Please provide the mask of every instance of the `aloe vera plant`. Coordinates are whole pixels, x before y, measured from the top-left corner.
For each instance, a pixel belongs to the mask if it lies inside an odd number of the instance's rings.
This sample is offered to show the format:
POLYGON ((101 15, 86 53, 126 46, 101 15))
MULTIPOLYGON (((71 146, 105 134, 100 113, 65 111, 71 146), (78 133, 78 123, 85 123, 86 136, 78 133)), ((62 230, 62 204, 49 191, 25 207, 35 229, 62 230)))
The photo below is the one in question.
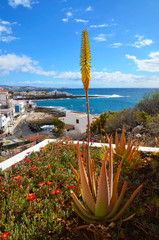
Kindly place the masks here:
MULTIPOLYGON (((126 144, 125 135, 125 127, 123 126, 121 137, 119 142, 118 137, 117 131, 116 130, 115 137, 115 143, 114 156, 114 160, 118 162, 119 161, 123 158, 123 161, 131 163, 133 159, 135 159, 138 149, 138 148, 139 147, 134 145, 135 141, 132 141, 132 132, 127 142, 127 146, 126 144)), ((108 143, 110 140, 110 139, 107 134, 108 143)))
MULTIPOLYGON (((125 193, 128 181, 124 181, 122 189, 120 195, 118 195, 118 185, 120 172, 123 160, 120 163, 114 178, 113 177, 113 156, 111 142, 110 143, 110 148, 105 152, 105 156, 102 165, 100 174, 98 180, 97 179, 95 174, 94 163, 90 157, 90 172, 86 171, 82 159, 79 145, 76 146, 78 155, 79 174, 80 182, 80 187, 82 198, 82 203, 78 198, 76 194, 71 189, 71 194, 73 202, 73 207, 75 211, 81 218, 87 222, 91 223, 95 223, 110 222, 119 219, 126 209, 128 207, 139 191, 143 185, 141 185, 137 188, 131 196, 125 205, 119 210, 121 204, 125 193), (109 168, 107 171, 107 161, 108 160, 109 168)), ((78 174, 75 169, 73 169, 75 174, 78 180, 78 174)))
POLYGON ((90 127, 89 122, 89 113, 88 92, 90 77, 90 52, 89 47, 88 34, 86 30, 83 30, 82 34, 81 55, 81 70, 83 86, 86 93, 87 110, 88 130, 87 158, 87 165, 86 170, 82 159, 79 145, 80 144, 76 145, 78 157, 79 173, 75 170, 71 164, 70 164, 73 171, 76 177, 77 183, 76 190, 71 192, 73 207, 77 214, 83 219, 87 222, 92 223, 100 223, 105 221, 109 222, 117 220, 121 216, 132 201, 142 186, 141 185, 136 189, 127 202, 123 207, 119 210, 121 204, 126 190, 127 185, 127 181, 124 181, 123 187, 119 196, 118 195, 118 184, 121 166, 124 159, 121 160, 114 178, 113 177, 113 155, 112 150, 111 139, 109 139, 109 150, 105 151, 105 155, 103 160, 100 174, 98 180, 95 171, 94 162, 91 158, 89 152, 90 127), (77 194, 79 187, 80 189, 82 198, 82 202, 78 199, 77 194), (109 170, 107 170, 107 162, 108 160, 109 170))

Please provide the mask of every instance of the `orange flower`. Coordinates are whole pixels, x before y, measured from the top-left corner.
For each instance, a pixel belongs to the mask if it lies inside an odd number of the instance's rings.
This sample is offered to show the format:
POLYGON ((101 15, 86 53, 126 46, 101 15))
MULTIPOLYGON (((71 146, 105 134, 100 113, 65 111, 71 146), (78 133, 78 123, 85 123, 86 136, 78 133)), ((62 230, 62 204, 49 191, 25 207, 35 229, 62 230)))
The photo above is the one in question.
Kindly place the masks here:
POLYGON ((38 186, 40 187, 44 185, 44 183, 39 183, 38 186))
POLYGON ((53 183, 48 181, 46 184, 49 185, 53 185, 53 183))
POLYGON ((29 195, 28 193, 27 200, 32 200, 36 198, 35 194, 34 193, 30 193, 29 195))
POLYGON ((61 190, 58 189, 58 190, 51 191, 53 192, 50 194, 54 195, 58 195, 56 194, 61 193, 61 190))
POLYGON ((9 234, 11 233, 9 232, 5 232, 7 233, 3 233, 1 237, 1 239, 7 239, 9 234))
POLYGON ((17 180, 21 180, 21 177, 19 176, 15 176, 14 179, 17 180))

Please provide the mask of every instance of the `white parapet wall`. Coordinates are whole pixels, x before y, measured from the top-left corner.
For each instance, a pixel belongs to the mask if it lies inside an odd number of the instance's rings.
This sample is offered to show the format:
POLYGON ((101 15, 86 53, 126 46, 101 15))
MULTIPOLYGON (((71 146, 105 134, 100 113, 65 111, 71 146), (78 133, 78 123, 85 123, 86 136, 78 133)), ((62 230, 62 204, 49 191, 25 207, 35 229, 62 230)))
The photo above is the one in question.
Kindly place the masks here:
MULTIPOLYGON (((40 151, 41 148, 46 146, 48 143, 55 142, 58 140, 56 139, 47 139, 26 150, 6 160, 1 163, 0 164, 0 168, 2 171, 21 161, 30 153, 33 152, 40 151)), ((139 151, 146 152, 159 152, 159 148, 148 147, 144 147, 140 146, 138 149, 139 151)), ((102 145, 105 146, 109 147, 109 144, 107 144, 91 142, 90 145, 92 147, 101 147, 102 145)), ((84 143, 83 141, 79 141, 79 144, 83 144, 84 143)), ((74 144, 77 144, 78 141, 73 141, 74 144)), ((112 145, 115 149, 115 144, 113 144, 112 145)))

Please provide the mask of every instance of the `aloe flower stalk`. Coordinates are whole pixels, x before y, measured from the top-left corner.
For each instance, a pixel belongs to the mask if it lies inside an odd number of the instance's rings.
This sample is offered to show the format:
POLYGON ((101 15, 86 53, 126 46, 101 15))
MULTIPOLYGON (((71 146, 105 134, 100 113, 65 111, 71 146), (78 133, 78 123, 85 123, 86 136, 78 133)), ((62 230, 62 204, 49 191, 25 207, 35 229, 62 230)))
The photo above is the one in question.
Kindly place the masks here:
MULTIPOLYGON (((109 143, 110 145, 109 150, 105 152, 105 156, 102 165, 101 170, 98 181, 97 181, 95 173, 94 164, 93 160, 91 159, 90 169, 92 178, 91 185, 88 179, 88 173, 87 173, 82 160, 81 155, 80 149, 79 145, 76 146, 78 155, 79 174, 80 180, 80 188, 83 202, 81 202, 76 195, 72 189, 71 192, 73 207, 75 211, 81 218, 87 222, 92 223, 112 222, 120 218, 121 216, 130 204, 135 197, 141 188, 143 186, 141 185, 137 188, 131 196, 125 205, 119 210, 121 204, 126 190, 127 185, 127 181, 124 181, 122 189, 120 195, 118 195, 118 185, 120 172, 123 160, 120 163, 114 178, 113 177, 113 155, 112 151, 111 140, 109 143), (108 161, 109 168, 107 171, 107 159, 108 161)), ((128 218, 129 220, 134 214, 128 218)), ((76 176, 77 178, 77 173, 76 176)))
POLYGON ((87 30, 83 30, 82 33, 81 46, 80 63, 81 69, 81 73, 83 85, 85 91, 86 97, 87 115, 87 123, 88 121, 87 130, 87 160, 88 176, 90 184, 92 184, 91 181, 90 163, 89 156, 89 151, 90 133, 90 123, 89 108, 88 93, 90 78, 90 70, 91 64, 90 66, 91 61, 90 52, 89 42, 87 30))

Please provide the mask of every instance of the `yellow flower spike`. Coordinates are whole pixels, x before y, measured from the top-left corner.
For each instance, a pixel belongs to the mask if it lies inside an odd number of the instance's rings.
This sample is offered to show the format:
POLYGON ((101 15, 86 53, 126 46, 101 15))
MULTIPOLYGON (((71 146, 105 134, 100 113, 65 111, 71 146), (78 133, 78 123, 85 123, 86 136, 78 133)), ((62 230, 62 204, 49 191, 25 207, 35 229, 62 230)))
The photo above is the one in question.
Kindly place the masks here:
POLYGON ((88 91, 90 79, 90 69, 91 65, 90 64, 91 60, 90 55, 90 50, 88 36, 87 30, 83 30, 82 33, 81 47, 80 62, 82 78, 83 86, 85 91, 88 91))

